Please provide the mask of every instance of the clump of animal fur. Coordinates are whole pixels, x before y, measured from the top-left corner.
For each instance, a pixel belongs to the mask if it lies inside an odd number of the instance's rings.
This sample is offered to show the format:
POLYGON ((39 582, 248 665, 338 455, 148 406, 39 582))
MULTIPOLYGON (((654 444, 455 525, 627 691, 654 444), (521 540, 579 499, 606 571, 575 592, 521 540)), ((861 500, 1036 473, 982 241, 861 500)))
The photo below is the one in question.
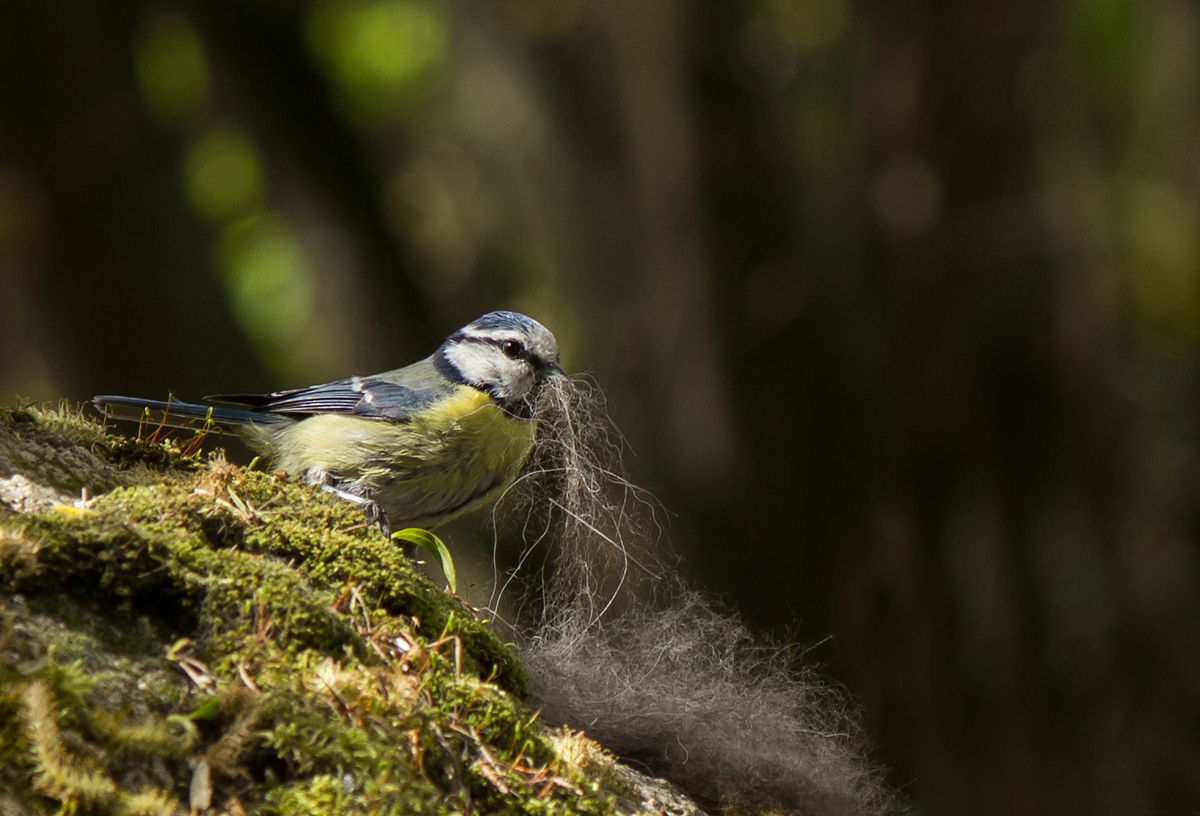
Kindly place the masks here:
MULTIPOLYGON (((664 553, 661 511, 653 497, 627 480, 621 460, 622 437, 608 419, 602 391, 587 381, 553 378, 543 387, 535 413, 540 424, 527 467, 499 504, 501 517, 516 520, 524 550, 517 566, 498 587, 498 597, 514 579, 528 578, 521 571, 530 561, 537 564, 541 606, 533 615, 542 625, 554 626, 569 605, 572 620, 582 613, 590 624, 623 607, 634 597, 649 592, 675 574, 664 553), (587 610, 574 608, 582 602, 587 610)), ((491 606, 496 607, 500 598, 493 597, 491 606)))
POLYGON ((529 469, 517 486, 527 542, 534 546, 549 541, 556 555, 541 577, 542 603, 520 652, 544 718, 582 730, 625 759, 672 780, 689 795, 710 807, 773 807, 813 816, 885 813, 893 801, 870 762, 854 711, 843 693, 799 665, 800 652, 753 636, 738 618, 687 587, 661 552, 662 530, 653 500, 624 479, 619 436, 609 423, 600 392, 588 384, 562 380, 545 389, 537 412, 541 423, 529 469))

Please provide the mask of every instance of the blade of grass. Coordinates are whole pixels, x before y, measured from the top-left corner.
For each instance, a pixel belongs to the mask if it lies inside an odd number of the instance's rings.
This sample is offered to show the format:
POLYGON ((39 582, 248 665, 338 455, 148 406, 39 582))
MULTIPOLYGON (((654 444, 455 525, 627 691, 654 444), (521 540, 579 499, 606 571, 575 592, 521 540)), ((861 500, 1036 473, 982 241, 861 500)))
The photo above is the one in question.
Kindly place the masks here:
POLYGON ((456 574, 451 555, 445 545, 439 537, 429 531, 418 528, 407 528, 394 533, 391 538, 414 544, 426 550, 436 558, 441 569, 445 576, 451 592, 456 594, 456 574))

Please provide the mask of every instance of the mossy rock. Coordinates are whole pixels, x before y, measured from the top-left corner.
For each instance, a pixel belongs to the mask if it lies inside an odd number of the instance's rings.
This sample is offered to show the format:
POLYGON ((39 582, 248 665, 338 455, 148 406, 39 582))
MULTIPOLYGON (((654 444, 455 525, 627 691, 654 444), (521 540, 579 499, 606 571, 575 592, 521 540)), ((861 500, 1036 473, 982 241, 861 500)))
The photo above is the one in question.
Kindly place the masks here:
POLYGON ((0 409, 0 814, 92 813, 171 814, 184 812, 301 814, 392 813, 611 813, 645 809, 649 804, 601 754, 570 735, 550 733, 527 706, 528 680, 511 651, 459 601, 430 582, 354 508, 295 480, 230 465, 219 455, 201 458, 194 437, 180 441, 120 438, 70 410, 0 409))

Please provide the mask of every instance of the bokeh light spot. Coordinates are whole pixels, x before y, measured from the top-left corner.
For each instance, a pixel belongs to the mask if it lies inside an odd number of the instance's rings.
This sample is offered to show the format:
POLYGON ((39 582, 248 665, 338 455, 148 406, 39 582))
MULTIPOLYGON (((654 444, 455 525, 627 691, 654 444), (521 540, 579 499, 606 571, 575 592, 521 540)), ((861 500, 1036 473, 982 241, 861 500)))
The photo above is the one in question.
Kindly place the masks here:
POLYGON ((415 0, 386 0, 372 3, 325 2, 314 5, 309 25, 309 43, 327 65, 337 88, 356 116, 371 116, 393 110, 426 80, 433 69, 444 61, 449 40, 449 28, 444 16, 434 4, 415 0))
POLYGON ((1189 345, 1196 342, 1200 333, 1200 242, 1196 237, 1194 226, 1200 218, 1197 208, 1165 184, 1146 181, 1138 184, 1129 202, 1127 249, 1128 254, 1127 273, 1129 291, 1140 322, 1189 345))
POLYGON ((1081 47, 1084 59, 1097 74, 1112 79, 1126 77, 1131 71, 1134 61, 1134 42, 1132 33, 1136 28, 1134 14, 1135 5, 1125 0, 1076 0, 1066 4, 1068 31, 1081 47))
POLYGON ((239 130, 226 128, 208 132, 190 146, 185 159, 185 178, 188 201, 199 214, 213 221, 223 221, 244 214, 260 201, 264 185, 263 170, 258 150, 250 137, 239 130))
POLYGON ((160 13, 148 16, 135 36, 133 46, 135 70, 143 105, 160 124, 171 127, 181 126, 200 117, 208 108, 211 90, 209 63, 203 41, 193 25, 181 15, 160 13))
POLYGON ((884 166, 878 177, 875 189, 875 205, 886 227, 892 232, 902 236, 912 236, 925 231, 940 218, 942 205, 942 182, 935 169, 923 159, 913 156, 903 156, 884 166))
POLYGON ((828 47, 839 41, 848 30, 851 19, 851 9, 847 0, 768 0, 759 4, 759 8, 743 25, 738 41, 744 62, 770 86, 782 86, 795 75, 801 57, 828 47))
POLYGON ((218 247, 218 259, 233 314, 264 363, 278 370, 290 343, 307 328, 313 315, 315 278, 311 262, 295 234, 287 224, 276 218, 256 215, 233 224, 224 231, 218 247))

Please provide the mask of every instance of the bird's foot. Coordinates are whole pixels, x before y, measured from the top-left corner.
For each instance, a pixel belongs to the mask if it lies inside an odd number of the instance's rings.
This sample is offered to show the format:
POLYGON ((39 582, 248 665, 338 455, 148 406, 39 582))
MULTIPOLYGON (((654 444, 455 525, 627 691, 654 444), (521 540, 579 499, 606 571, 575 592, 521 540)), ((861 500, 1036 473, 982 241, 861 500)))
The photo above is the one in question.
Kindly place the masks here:
POLYGON ((389 521, 385 513, 377 502, 367 499, 362 506, 368 525, 377 525, 384 537, 390 540, 392 532, 389 521))
POLYGON ((377 502, 366 496, 332 483, 325 483, 320 485, 323 491, 330 493, 343 500, 359 506, 363 511, 368 525, 373 526, 377 525, 385 538, 391 538, 391 529, 386 514, 377 502))

